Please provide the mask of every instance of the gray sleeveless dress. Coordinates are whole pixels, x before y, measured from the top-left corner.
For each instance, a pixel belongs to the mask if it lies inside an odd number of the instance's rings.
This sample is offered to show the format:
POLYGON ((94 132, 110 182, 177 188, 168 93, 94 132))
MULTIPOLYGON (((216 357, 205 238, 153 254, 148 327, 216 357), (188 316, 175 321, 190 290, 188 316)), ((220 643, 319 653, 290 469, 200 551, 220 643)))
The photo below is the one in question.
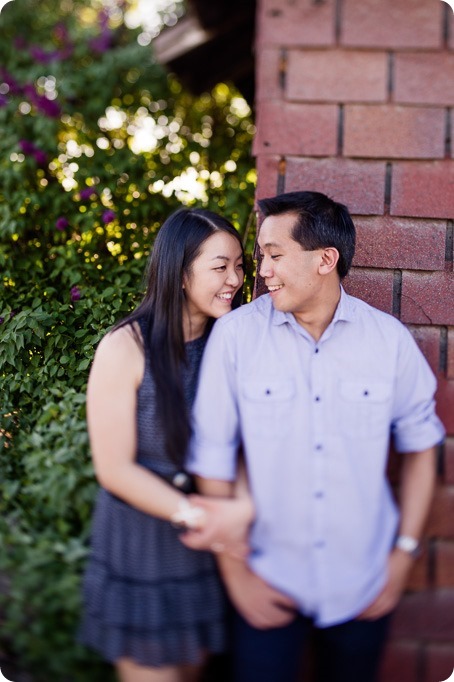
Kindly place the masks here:
MULTIPOLYGON (((143 513, 101 488, 97 497, 93 521, 90 553, 83 581, 84 610, 78 638, 82 643, 94 649, 110 662, 125 656, 144 666, 176 665, 199 662, 200 652, 222 652, 225 648, 225 601, 212 554, 187 549, 178 539, 179 532, 168 522, 143 513)), ((178 470, 165 454, 163 433, 157 424, 155 402, 155 387, 150 368, 150 358, 146 357, 144 379, 138 391, 137 414, 137 462, 169 480, 178 470)), ((186 344, 187 364, 183 371, 185 398, 191 407, 195 395, 198 373, 206 339, 200 338, 186 344)))

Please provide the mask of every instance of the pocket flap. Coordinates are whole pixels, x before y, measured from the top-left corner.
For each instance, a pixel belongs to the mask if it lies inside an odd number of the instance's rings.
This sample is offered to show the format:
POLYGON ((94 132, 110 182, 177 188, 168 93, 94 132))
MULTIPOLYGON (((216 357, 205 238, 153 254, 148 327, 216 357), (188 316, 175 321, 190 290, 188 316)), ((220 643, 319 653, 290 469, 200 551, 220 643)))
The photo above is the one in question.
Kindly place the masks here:
POLYGON ((342 397, 347 400, 357 402, 385 402, 390 399, 392 391, 392 384, 388 382, 380 382, 364 380, 363 382, 355 381, 345 381, 340 383, 340 392, 342 397))
POLYGON ((295 388, 294 381, 290 379, 286 380, 268 380, 264 379, 259 381, 251 381, 243 385, 242 391, 244 396, 249 400, 253 401, 266 402, 281 401, 291 399, 295 393, 295 388))

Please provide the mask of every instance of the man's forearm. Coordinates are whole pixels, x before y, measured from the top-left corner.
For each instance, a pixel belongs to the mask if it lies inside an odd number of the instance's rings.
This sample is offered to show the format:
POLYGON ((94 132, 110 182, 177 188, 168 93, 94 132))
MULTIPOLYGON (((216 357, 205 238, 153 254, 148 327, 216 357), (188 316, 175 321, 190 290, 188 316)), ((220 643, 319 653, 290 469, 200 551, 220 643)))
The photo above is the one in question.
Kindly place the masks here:
POLYGON ((420 540, 430 509, 435 487, 436 473, 435 459, 436 455, 436 448, 432 447, 420 452, 406 453, 402 473, 400 492, 400 501, 401 517, 399 534, 409 536, 420 540))
POLYGON ((211 497, 222 497, 226 498, 233 496, 234 484, 233 482, 216 479, 209 479, 198 476, 196 476, 196 482, 197 488, 201 494, 211 497))

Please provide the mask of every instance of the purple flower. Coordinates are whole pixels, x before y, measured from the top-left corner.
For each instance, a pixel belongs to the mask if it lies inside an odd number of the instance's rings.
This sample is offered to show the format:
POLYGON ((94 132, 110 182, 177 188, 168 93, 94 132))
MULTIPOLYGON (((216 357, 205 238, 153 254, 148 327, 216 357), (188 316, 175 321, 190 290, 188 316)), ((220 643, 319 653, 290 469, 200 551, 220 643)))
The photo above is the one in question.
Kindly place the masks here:
POLYGON ((13 310, 11 311, 10 312, 10 319, 11 319, 15 316, 17 311, 13 310))
POLYGON ((0 317, 0 325, 4 323, 5 319, 4 317, 0 317))
POLYGON ((104 224, 107 224, 115 220, 116 216, 116 215, 114 211, 109 209, 105 211, 102 215, 102 220, 104 224))
POLYGON ((7 98, 3 95, 0 94, 0 107, 6 106, 8 102, 7 98))
POLYGON ((47 155, 43 151, 39 149, 35 149, 33 155, 38 166, 41 167, 45 166, 47 163, 47 155))
POLYGON ((86 201, 90 200, 93 196, 97 194, 96 190, 92 187, 86 187, 81 190, 79 194, 80 194, 80 198, 82 201, 86 201))
POLYGON ((113 32, 108 30, 103 30, 101 34, 89 41, 89 45, 92 50, 97 53, 100 54, 108 51, 111 46, 113 37, 113 32))
POLYGON ((54 26, 53 33, 53 37, 58 41, 64 44, 68 43, 67 42, 68 36, 68 31, 66 26, 63 22, 59 22, 54 26))
POLYGON ((74 302, 80 300, 81 296, 81 291, 78 286, 72 286, 70 290, 70 297, 72 302, 74 302))
POLYGON ((47 116, 54 118, 57 118, 61 112, 59 104, 55 101, 51 100, 44 96, 37 93, 35 88, 32 84, 28 84, 23 87, 24 92, 29 98, 32 104, 34 104, 36 108, 47 116))
POLYGON ((56 220, 55 225, 56 229, 60 231, 64 231, 69 225, 69 223, 65 217, 61 216, 56 220))
POLYGON ((35 153, 36 149, 35 145, 30 141, 25 139, 21 139, 19 142, 19 146, 24 154, 27 155, 32 155, 35 153))
POLYGON ((22 36, 18 36, 18 37, 14 39, 14 45, 17 50, 23 50, 26 46, 27 45, 26 41, 22 36))
POLYGON ((21 85, 17 82, 13 76, 6 71, 6 69, 1 69, 1 78, 3 82, 8 85, 10 94, 20 94, 24 91, 21 85))
POLYGON ((47 156, 45 152, 37 147, 32 142, 28 140, 23 139, 19 141, 19 146, 23 153, 27 156, 33 156, 38 166, 42 167, 47 164, 47 156))
POLYGON ((47 64, 51 62, 56 59, 59 55, 59 51, 52 51, 48 52, 44 50, 38 46, 32 46, 29 50, 30 54, 34 60, 42 64, 47 64))
POLYGON ((56 101, 48 99, 47 97, 36 94, 33 99, 32 97, 32 101, 35 105, 37 109, 47 116, 52 118, 56 118, 60 116, 61 110, 59 105, 56 101))

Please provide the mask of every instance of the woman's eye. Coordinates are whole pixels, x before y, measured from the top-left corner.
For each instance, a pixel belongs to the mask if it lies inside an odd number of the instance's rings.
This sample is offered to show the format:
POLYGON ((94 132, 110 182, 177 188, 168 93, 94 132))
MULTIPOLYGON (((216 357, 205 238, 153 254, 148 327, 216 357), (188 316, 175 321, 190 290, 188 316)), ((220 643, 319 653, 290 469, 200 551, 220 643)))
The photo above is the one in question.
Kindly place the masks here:
POLYGON ((278 255, 272 255, 270 256, 272 260, 276 260, 276 259, 280 258, 280 254, 276 254, 278 255))
POLYGON ((244 265, 245 264, 241 263, 237 265, 237 269, 243 270, 244 269, 244 265))
POLYGON ((224 265, 222 266, 218 266, 220 267, 215 268, 215 271, 222 272, 226 270, 226 266, 224 265))

